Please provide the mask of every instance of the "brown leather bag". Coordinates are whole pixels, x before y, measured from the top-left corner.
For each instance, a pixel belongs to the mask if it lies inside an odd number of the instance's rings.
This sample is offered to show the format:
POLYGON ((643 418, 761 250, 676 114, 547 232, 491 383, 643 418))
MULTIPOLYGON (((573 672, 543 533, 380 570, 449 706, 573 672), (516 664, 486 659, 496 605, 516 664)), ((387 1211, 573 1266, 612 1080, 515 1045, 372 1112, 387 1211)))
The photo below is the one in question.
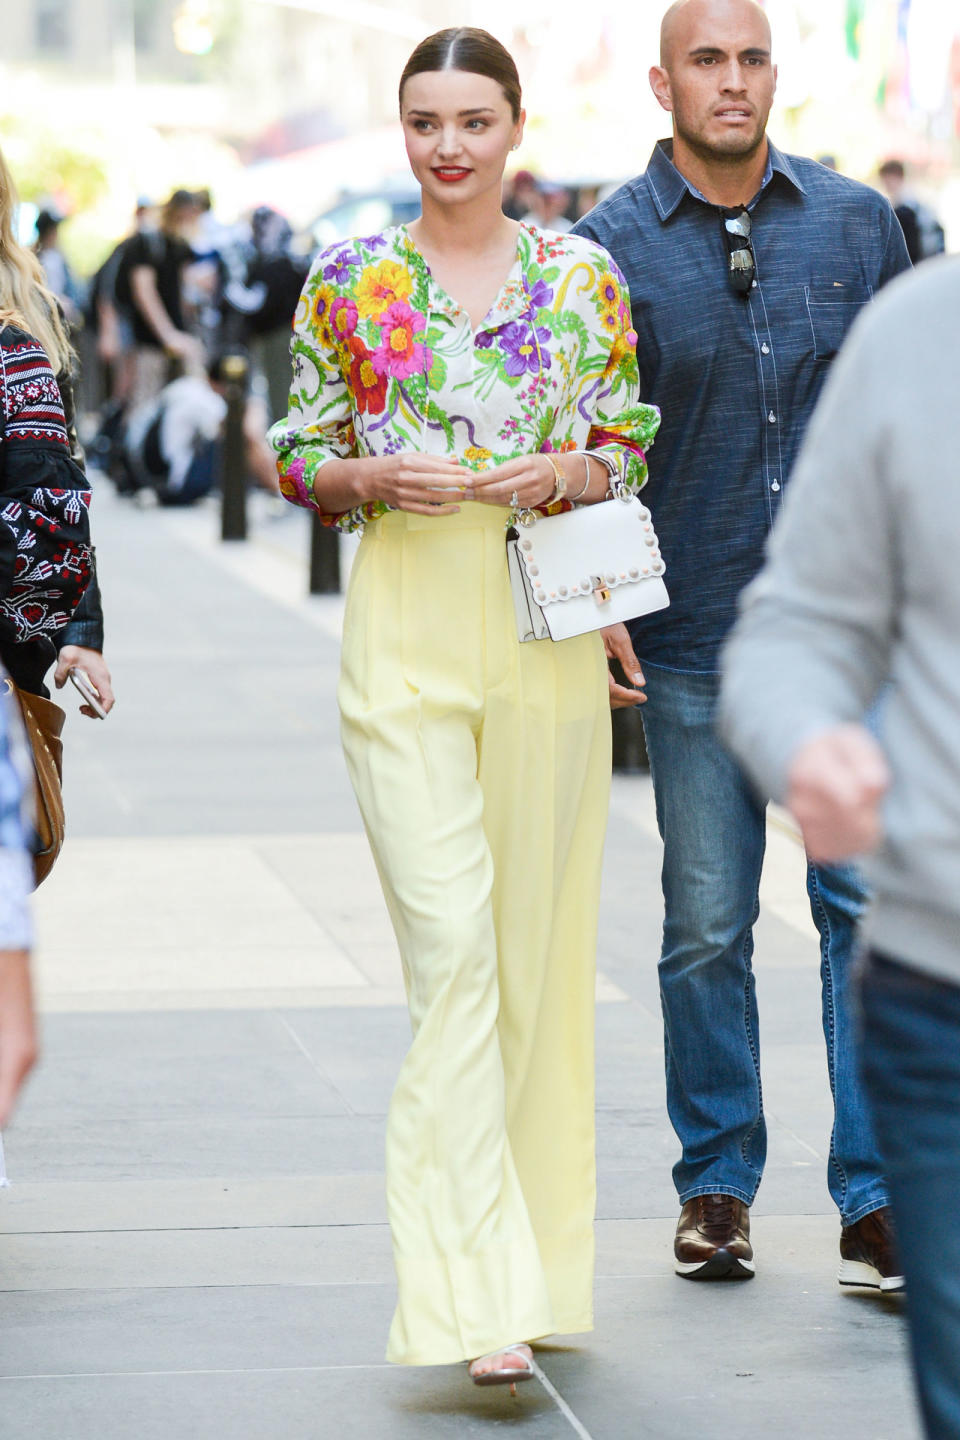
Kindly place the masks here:
POLYGON ((35 779, 34 790, 36 845, 34 856, 35 888, 39 886, 51 870, 63 846, 65 835, 65 817, 62 790, 62 732, 66 713, 52 701, 24 690, 8 679, 7 683, 18 701, 28 742, 32 753, 35 779))

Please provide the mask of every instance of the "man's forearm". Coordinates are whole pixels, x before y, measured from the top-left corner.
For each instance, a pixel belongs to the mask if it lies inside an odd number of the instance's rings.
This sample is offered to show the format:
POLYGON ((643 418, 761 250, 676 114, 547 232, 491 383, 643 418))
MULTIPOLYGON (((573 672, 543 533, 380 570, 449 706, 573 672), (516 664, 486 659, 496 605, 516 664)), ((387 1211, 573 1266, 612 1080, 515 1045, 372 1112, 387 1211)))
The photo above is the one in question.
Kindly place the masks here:
POLYGON ((875 668, 857 636, 811 612, 807 613, 790 597, 774 592, 748 605, 724 651, 719 720, 722 736, 763 794, 783 803, 786 799, 789 767, 796 752, 814 737, 836 726, 861 720, 883 675, 874 683, 875 668))

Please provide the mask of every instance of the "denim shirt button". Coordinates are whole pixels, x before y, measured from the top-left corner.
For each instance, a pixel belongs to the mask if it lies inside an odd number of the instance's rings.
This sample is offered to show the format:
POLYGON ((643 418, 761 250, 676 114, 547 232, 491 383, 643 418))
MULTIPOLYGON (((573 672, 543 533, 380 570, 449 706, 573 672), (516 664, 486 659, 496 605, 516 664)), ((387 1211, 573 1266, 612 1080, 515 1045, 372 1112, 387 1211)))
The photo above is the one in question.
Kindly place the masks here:
POLYGON ((774 479, 771 485, 771 490, 778 493, 781 487, 779 481, 776 479, 774 479))
POLYGON ((768 413, 768 420, 770 424, 775 424, 778 418, 772 410, 768 413))
POLYGON ((765 342, 761 344, 761 353, 765 355, 770 354, 770 346, 765 342))

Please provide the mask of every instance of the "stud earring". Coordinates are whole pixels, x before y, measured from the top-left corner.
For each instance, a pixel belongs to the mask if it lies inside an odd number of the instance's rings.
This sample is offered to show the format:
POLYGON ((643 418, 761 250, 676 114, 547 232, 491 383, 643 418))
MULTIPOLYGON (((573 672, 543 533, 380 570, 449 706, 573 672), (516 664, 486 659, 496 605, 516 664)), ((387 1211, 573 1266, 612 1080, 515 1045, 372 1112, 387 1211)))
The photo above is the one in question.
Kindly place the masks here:
POLYGON ((516 143, 511 147, 513 151, 517 151, 519 148, 519 143, 520 142, 516 143))

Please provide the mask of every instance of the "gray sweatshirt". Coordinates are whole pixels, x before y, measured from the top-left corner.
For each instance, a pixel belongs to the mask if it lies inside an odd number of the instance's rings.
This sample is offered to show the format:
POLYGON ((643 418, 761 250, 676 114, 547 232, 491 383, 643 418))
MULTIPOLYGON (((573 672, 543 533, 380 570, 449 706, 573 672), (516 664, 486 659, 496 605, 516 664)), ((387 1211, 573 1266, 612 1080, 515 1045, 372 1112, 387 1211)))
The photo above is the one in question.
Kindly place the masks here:
POLYGON ((742 614, 725 651, 721 715, 722 733, 762 790, 782 800, 790 759, 802 743, 835 724, 861 720, 880 691, 879 730, 894 778, 884 809, 885 842, 866 867, 876 895, 865 925, 865 939, 888 956, 960 983, 960 258, 943 258, 897 279, 858 320, 829 377, 794 471, 783 513, 770 542, 767 567, 743 595, 742 614))

